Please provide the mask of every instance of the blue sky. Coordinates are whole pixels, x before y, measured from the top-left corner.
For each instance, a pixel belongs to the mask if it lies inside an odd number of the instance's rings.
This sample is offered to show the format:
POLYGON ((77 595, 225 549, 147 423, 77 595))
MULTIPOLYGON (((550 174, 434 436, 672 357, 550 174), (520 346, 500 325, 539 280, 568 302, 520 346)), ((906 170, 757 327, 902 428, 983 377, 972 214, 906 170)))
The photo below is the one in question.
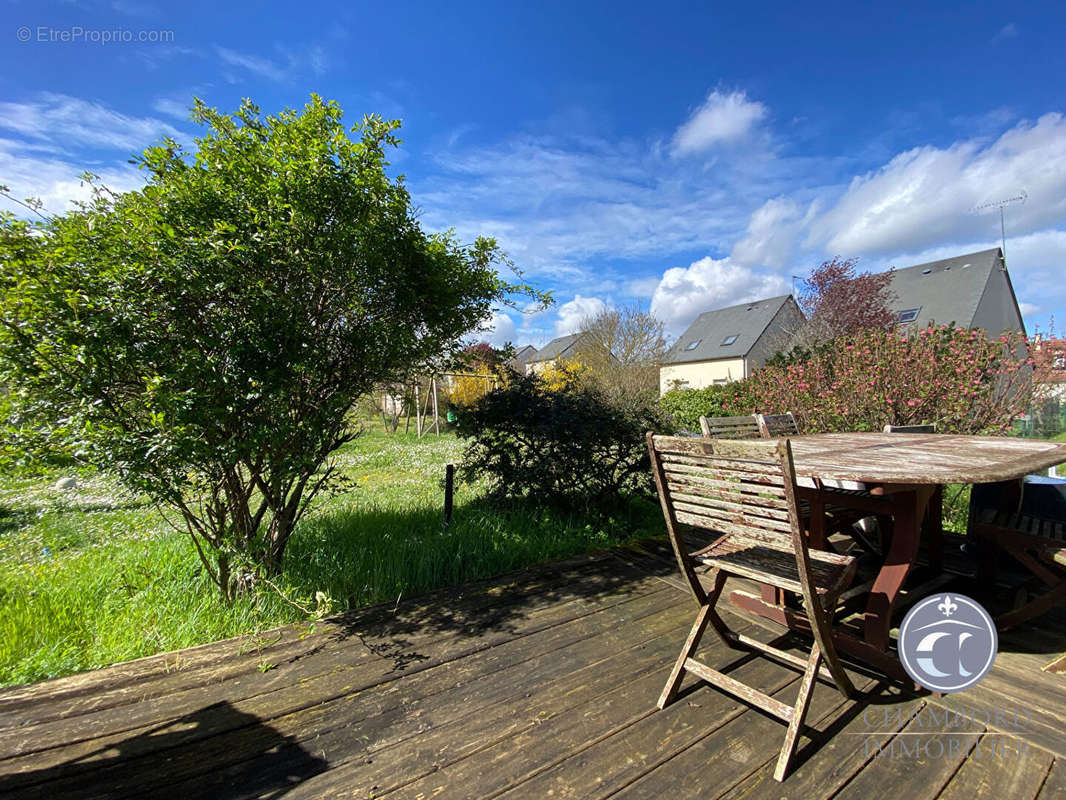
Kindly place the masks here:
POLYGON ((998 245, 999 215, 973 212, 978 204, 1027 193, 1027 201, 1006 208, 1008 264, 1030 331, 1055 317, 1066 328, 1066 14, 1061 3, 868 4, 719 3, 715 9, 669 3, 351 3, 279 4, 273 9, 247 2, 168 5, 141 0, 4 3, 0 28, 0 179, 18 197, 37 196, 57 212, 83 191, 76 176, 90 168, 117 189, 135 188, 142 179, 127 159, 164 134, 188 141, 196 132, 185 111, 194 95, 225 111, 249 96, 267 112, 303 104, 312 91, 339 102, 353 123, 369 111, 403 120, 403 144, 391 161, 405 175, 426 229, 454 228, 467 241, 479 234, 495 235, 530 281, 555 293, 557 306, 537 315, 501 309, 487 338, 541 344, 603 307, 635 303, 653 309, 674 336, 703 310, 790 291, 791 280, 834 254, 860 258, 860 268, 879 270, 998 245))

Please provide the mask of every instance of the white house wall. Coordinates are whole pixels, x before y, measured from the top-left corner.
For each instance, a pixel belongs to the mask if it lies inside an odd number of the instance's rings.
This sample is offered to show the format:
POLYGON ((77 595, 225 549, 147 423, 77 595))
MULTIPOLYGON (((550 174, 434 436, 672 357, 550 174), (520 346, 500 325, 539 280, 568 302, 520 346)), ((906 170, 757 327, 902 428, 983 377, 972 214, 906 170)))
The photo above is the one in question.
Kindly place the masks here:
POLYGON ((673 381, 678 380, 685 381, 685 388, 697 389, 712 385, 716 382, 742 380, 746 375, 744 358, 738 358, 665 365, 660 367, 660 394, 664 393, 672 388, 673 381))

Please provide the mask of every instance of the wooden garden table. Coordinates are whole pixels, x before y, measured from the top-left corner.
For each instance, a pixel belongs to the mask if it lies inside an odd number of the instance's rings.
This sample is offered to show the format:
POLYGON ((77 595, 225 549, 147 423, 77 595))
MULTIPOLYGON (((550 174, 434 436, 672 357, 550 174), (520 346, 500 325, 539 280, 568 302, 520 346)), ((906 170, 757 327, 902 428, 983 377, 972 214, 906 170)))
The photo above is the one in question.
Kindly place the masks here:
MULTIPOLYGON (((930 510, 930 529, 940 533, 939 492, 948 483, 987 483, 1014 480, 1066 461, 1066 443, 1011 438, 931 434, 837 433, 791 437, 799 497, 811 503, 811 545, 825 546, 823 509, 826 503, 851 506, 874 514, 891 516, 894 522, 892 542, 871 588, 860 628, 853 636, 843 632, 836 637, 838 649, 888 673, 902 676, 899 662, 888 653, 892 611, 905 580, 916 559, 923 519, 931 498, 937 496, 937 503, 930 510), (835 482, 864 484, 869 494, 857 494, 825 487, 835 482)), ((737 590, 730 595, 734 604, 793 628, 810 630, 803 613, 785 607, 773 590, 764 590, 761 596, 737 590)), ((938 535, 929 556, 934 566, 939 566, 938 535)))

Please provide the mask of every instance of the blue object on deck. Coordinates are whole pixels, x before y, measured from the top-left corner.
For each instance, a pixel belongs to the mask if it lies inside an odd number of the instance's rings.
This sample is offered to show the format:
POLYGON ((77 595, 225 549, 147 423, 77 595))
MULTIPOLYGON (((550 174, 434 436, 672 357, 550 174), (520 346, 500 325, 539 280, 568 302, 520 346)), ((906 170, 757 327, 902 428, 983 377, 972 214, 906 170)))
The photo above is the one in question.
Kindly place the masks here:
POLYGON ((1066 480, 1039 475, 1030 475, 1025 477, 1023 489, 1021 513, 1044 519, 1066 519, 1066 480))

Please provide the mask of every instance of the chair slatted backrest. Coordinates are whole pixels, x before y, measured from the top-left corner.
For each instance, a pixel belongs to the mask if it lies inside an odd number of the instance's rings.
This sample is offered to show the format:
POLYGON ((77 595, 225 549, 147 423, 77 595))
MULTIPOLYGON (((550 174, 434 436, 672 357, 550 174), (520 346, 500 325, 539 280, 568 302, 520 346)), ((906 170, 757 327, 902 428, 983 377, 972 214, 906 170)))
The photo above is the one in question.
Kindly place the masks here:
POLYGON ((717 533, 736 533, 785 545, 799 527, 791 468, 791 455, 787 441, 738 441, 655 436, 648 441, 668 527, 673 520, 717 533))
POLYGON ((916 434, 925 433, 936 433, 936 424, 906 425, 885 425, 882 432, 887 433, 912 433, 916 434))
POLYGON ((716 439, 753 439, 761 437, 758 421, 755 415, 726 417, 709 417, 701 416, 699 420, 703 436, 716 439))
POLYGON ((800 435, 798 424, 792 412, 787 412, 783 414, 757 415, 759 429, 763 438, 773 439, 800 435))

